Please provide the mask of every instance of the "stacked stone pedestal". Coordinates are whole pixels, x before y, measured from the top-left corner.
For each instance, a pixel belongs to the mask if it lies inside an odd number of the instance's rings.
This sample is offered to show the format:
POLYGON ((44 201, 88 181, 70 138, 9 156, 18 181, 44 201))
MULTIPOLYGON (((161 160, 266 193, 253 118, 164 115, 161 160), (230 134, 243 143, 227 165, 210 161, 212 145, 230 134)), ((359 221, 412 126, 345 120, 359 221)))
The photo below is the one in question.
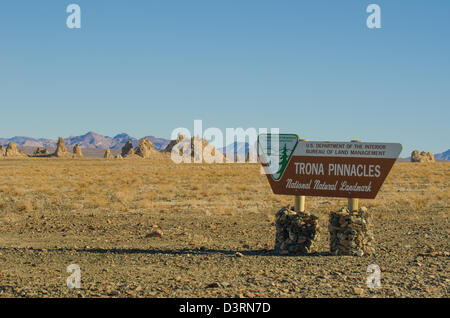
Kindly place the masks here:
POLYGON ((307 213, 294 211, 293 208, 283 207, 276 215, 276 231, 275 252, 284 255, 290 254, 295 255, 307 254, 315 251, 315 240, 317 237, 319 230, 318 218, 315 216, 307 213))
POLYGON ((350 211, 346 208, 344 208, 338 212, 331 212, 329 220, 330 244, 330 252, 334 255, 350 255, 357 256, 370 255, 374 253, 373 244, 373 236, 371 226, 371 222, 367 208, 362 207, 359 211, 350 211))

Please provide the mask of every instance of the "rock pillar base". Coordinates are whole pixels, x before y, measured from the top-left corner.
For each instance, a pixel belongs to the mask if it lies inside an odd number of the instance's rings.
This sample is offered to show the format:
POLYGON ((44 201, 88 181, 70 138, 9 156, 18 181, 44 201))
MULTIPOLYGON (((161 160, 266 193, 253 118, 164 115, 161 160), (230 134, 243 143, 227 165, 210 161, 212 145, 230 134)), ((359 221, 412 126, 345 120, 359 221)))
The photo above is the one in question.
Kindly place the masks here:
POLYGON ((301 212, 296 212, 293 207, 288 206, 281 209, 276 215, 276 229, 275 252, 284 255, 304 255, 315 251, 315 240, 317 237, 319 229, 318 217, 309 213, 301 212))
POLYGON ((330 235, 330 251, 332 255, 350 255, 357 256, 370 255, 374 253, 374 242, 369 214, 367 208, 363 207, 356 211, 350 212, 346 207, 337 212, 333 212, 330 214, 328 227, 330 235))

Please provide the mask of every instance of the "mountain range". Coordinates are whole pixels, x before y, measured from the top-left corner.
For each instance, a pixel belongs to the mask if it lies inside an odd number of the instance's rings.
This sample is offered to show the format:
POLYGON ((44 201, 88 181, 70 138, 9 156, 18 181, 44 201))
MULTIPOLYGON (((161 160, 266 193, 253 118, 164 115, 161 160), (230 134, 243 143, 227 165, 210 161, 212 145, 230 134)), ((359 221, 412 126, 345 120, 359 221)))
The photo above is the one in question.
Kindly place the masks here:
MULTIPOLYGON (((125 133, 119 134, 113 137, 105 136, 93 132, 89 132, 80 136, 71 136, 64 139, 66 146, 70 148, 77 144, 82 148, 89 149, 121 149, 129 139, 135 148, 139 143, 140 140, 125 133)), ((0 144, 5 145, 12 141, 20 147, 36 147, 56 148, 57 140, 40 138, 38 139, 27 137, 17 136, 9 139, 4 138, 0 138, 0 144)), ((170 140, 159 138, 152 136, 144 136, 152 142, 156 150, 162 151, 168 144, 170 140)))
MULTIPOLYGON (((125 133, 118 134, 114 137, 104 136, 91 131, 81 136, 71 136, 64 139, 66 146, 70 148, 77 144, 82 148, 89 149, 103 149, 120 150, 129 139, 135 148, 139 143, 140 140, 125 133)), ((11 141, 15 143, 20 147, 32 148, 43 147, 52 149, 56 148, 57 140, 41 138, 36 139, 31 137, 16 136, 11 138, 0 138, 0 145, 6 145, 11 141)), ((254 152, 254 147, 245 142, 235 142, 217 150, 224 154, 230 153, 238 155, 252 153, 254 152)), ((161 151, 169 144, 170 140, 153 136, 144 136, 152 142, 156 150, 161 151)), ((446 161, 450 160, 450 149, 446 151, 435 155, 435 159, 441 161, 446 161)))
POLYGON ((435 154, 435 160, 444 161, 449 161, 450 159, 450 149, 444 152, 439 154, 435 154))
MULTIPOLYGON (((69 149, 78 144, 81 148, 88 149, 103 149, 120 150, 129 139, 135 148, 139 143, 139 139, 124 133, 119 134, 113 137, 105 136, 91 131, 81 136, 71 136, 63 139, 69 149)), ((28 150, 39 147, 52 149, 56 148, 57 139, 33 138, 31 137, 17 136, 10 138, 0 138, 0 145, 6 145, 10 142, 15 142, 20 148, 28 148, 28 150)), ((252 151, 253 147, 249 146, 249 144, 245 142, 236 142, 225 147, 218 149, 221 153, 247 154, 252 151)), ((169 144, 170 140, 151 136, 144 136, 152 142, 156 150, 161 151, 169 144)))
POLYGON ((231 144, 230 144, 225 147, 217 149, 223 154, 229 153, 236 154, 247 154, 250 152, 252 153, 256 151, 254 151, 254 147, 250 146, 249 143, 245 142, 235 142, 231 144))

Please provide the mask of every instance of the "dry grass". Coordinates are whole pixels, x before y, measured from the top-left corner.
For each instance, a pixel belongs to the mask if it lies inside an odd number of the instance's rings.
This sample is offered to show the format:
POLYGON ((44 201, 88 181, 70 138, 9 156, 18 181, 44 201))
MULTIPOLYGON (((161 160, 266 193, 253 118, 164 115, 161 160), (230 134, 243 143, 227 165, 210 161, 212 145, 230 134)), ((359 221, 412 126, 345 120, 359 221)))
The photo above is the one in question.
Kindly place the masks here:
POLYGON ((375 200, 362 200, 361 204, 369 207, 375 219, 376 255, 364 258, 326 256, 329 249, 329 237, 327 231, 328 213, 346 205, 346 199, 311 197, 307 199, 307 209, 319 215, 322 231, 317 243, 321 256, 282 257, 265 252, 272 249, 275 236, 274 216, 281 206, 294 203, 293 197, 273 195, 265 176, 261 175, 259 164, 221 164, 217 165, 173 164, 167 155, 165 160, 44 159, 0 160, 0 264, 0 297, 104 297, 137 295, 147 297, 235 297, 248 292, 263 297, 355 297, 354 286, 365 287, 367 264, 379 264, 382 269, 383 288, 375 294, 365 290, 363 297, 448 297, 448 257, 422 256, 432 252, 447 255, 449 231, 449 189, 450 163, 421 164, 397 163, 375 200), (78 291, 69 290, 66 285, 66 266, 76 263, 83 267, 82 289, 78 291), (204 288, 215 281, 231 283, 227 288, 204 288), (147 237, 156 227, 164 233, 162 237, 147 237), (240 251, 244 257, 234 257, 236 251, 240 251), (139 292, 135 291, 138 285, 143 289, 139 292))
MULTIPOLYGON (((74 160, 54 159, 0 160, 2 172, 0 180, 0 218, 10 213, 41 213, 50 212, 67 213, 73 211, 91 213, 101 213, 107 211, 142 213, 173 211, 181 212, 188 210, 192 212, 239 215, 251 212, 273 214, 279 207, 293 202, 291 197, 273 195, 265 176, 260 174, 259 164, 183 164, 177 165, 168 160, 110 160, 96 159, 74 160)), ((448 209, 450 200, 449 180, 450 174, 450 162, 427 164, 397 163, 393 169, 375 200, 362 200, 362 205, 383 210, 408 211, 422 212, 428 209, 448 209)), ((320 198, 308 198, 307 205, 310 211, 330 211, 346 204, 346 199, 320 198)))

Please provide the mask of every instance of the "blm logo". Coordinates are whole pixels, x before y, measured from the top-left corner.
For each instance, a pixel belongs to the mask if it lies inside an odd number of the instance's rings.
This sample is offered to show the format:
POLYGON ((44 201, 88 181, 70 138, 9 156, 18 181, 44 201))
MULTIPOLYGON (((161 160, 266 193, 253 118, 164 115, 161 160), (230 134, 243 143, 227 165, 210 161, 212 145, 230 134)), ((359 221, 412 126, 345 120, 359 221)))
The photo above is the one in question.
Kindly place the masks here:
POLYGON ((281 177, 297 145, 299 138, 297 134, 260 134, 258 137, 258 148, 261 162, 265 168, 265 173, 270 175, 275 180, 279 180, 281 177))

